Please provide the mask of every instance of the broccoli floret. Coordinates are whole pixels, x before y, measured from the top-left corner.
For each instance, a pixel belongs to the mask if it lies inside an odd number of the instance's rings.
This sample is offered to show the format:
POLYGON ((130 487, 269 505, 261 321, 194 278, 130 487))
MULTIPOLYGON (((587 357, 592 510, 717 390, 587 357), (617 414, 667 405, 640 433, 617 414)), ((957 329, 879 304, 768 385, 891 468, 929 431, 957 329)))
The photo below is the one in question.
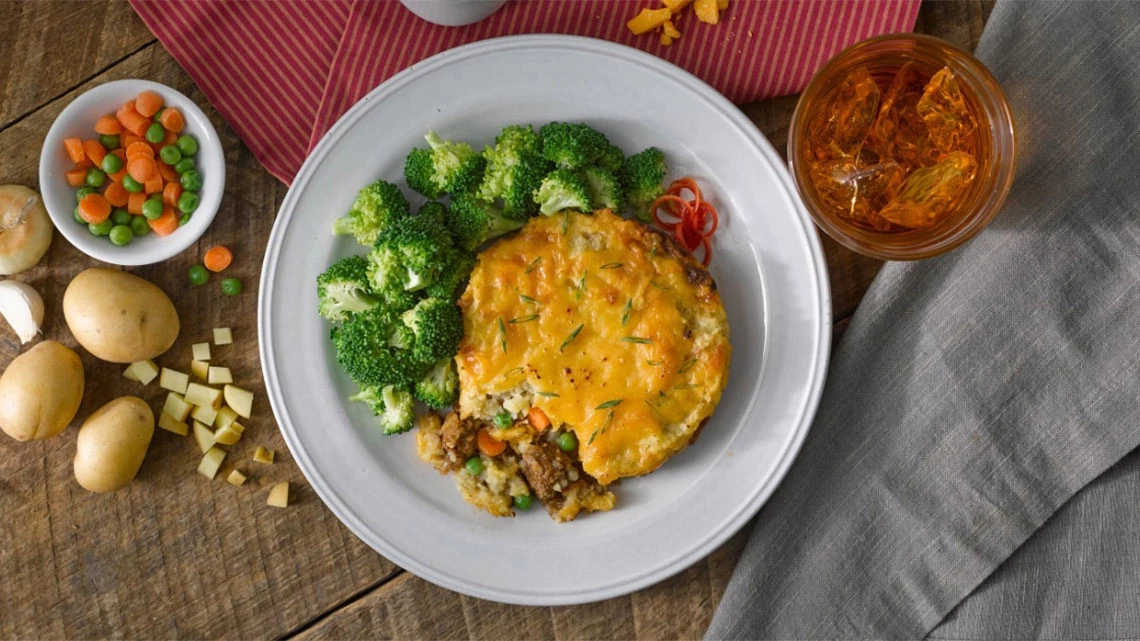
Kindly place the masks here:
POLYGON ((331 336, 337 355, 337 360, 348 375, 361 386, 390 385, 410 385, 420 378, 426 368, 424 363, 414 358, 412 350, 399 348, 392 344, 401 322, 398 314, 381 305, 369 310, 355 314, 347 322, 331 331, 331 336))
POLYGON ((370 266, 370 278, 373 290, 387 297, 394 297, 399 290, 415 291, 429 286, 443 273, 452 252, 452 239, 441 216, 430 212, 407 217, 378 238, 376 245, 369 256, 370 266))
POLYGON ((352 207, 348 213, 334 222, 333 231, 335 235, 353 235, 360 244, 373 245, 379 234, 400 220, 407 217, 410 211, 408 203, 399 188, 395 185, 382 180, 378 180, 360 191, 352 207))
POLYGON ((465 249, 472 250, 490 239, 522 227, 523 221, 506 219, 500 209, 471 195, 460 194, 453 197, 450 215, 447 222, 456 244, 465 249))
POLYGON ((414 334, 413 345, 411 351, 413 356, 418 362, 430 365, 445 357, 454 357, 463 334, 463 326, 461 314, 457 305, 450 300, 438 298, 426 298, 400 316, 403 322, 414 334))
POLYGON ((431 149, 413 149, 406 158, 404 170, 406 179, 410 187, 429 198, 437 198, 442 194, 464 192, 474 188, 481 180, 485 163, 485 159, 468 144, 445 140, 430 130, 424 137, 431 149))
POLYGON ((483 154, 487 162, 487 168, 477 194, 478 198, 487 202, 493 202, 500 198, 504 200, 504 213, 508 218, 524 220, 535 214, 537 208, 531 196, 543 178, 552 168, 551 164, 542 157, 539 138, 529 126, 511 126, 504 129, 496 139, 496 147, 486 147, 483 154))
POLYGON ((346 320, 353 314, 368 310, 377 305, 379 301, 370 291, 368 272, 368 260, 361 256, 350 256, 336 262, 317 278, 318 314, 333 322, 341 322, 346 320))
POLYGON ((577 169, 593 163, 603 156, 610 144, 603 134, 582 123, 551 122, 540 130, 544 157, 563 169, 577 169))
POLYGON ((626 199, 633 208, 637 218, 645 222, 649 222, 651 215, 650 204, 664 193, 663 181, 666 173, 664 154, 653 146, 625 159, 619 177, 626 199))
POLYGON ((440 360, 421 380, 417 382, 414 389, 415 397, 429 406, 436 409, 447 409, 452 407, 458 398, 458 378, 453 358, 446 358, 440 360))
POLYGON ((496 148, 513 150, 518 153, 541 153, 541 144, 539 136, 530 125, 511 125, 504 128, 495 139, 496 148))
POLYGON ((366 403, 376 415, 380 417, 380 424, 385 434, 394 434, 406 432, 413 427, 415 419, 412 394, 405 388, 390 385, 384 386, 375 386, 362 386, 360 392, 350 397, 349 400, 366 403))
POLYGON ((609 209, 619 214, 623 208, 623 194, 617 177, 611 172, 599 166, 589 166, 582 171, 589 188, 591 207, 595 209, 609 209))
POLYGON ((539 187, 534 193, 534 201, 539 204, 539 210, 541 214, 549 216, 566 209, 574 209, 582 211, 590 211, 590 200, 589 187, 585 178, 580 172, 566 169, 560 169, 550 173, 542 182, 539 187))
POLYGON ((416 216, 421 216, 429 219, 433 219, 445 224, 448 217, 448 209, 444 204, 436 201, 428 201, 421 206, 416 212, 416 216))
POLYGON ((461 284, 468 279, 475 265, 476 259, 474 253, 463 251, 454 251, 444 272, 434 283, 422 291, 427 297, 446 299, 454 302, 459 294, 458 289, 461 284))
POLYGON ((615 174, 620 171, 625 159, 624 153, 620 147, 612 144, 608 144, 597 161, 596 165, 610 172, 615 174))

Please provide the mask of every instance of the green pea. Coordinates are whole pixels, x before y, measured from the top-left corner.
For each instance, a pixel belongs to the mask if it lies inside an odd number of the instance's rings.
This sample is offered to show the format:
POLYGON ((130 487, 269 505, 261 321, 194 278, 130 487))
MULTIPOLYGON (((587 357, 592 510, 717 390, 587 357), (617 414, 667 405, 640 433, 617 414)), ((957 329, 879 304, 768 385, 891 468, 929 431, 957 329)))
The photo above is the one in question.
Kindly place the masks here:
POLYGON ((164 207, 162 201, 156 198, 149 198, 142 204, 142 212, 144 217, 149 220, 155 220, 162 216, 164 207))
POLYGON ((131 193, 141 193, 145 187, 140 183, 128 174, 123 177, 122 183, 124 188, 131 193))
POLYGON ((100 168, 92 167, 87 169, 86 180, 86 185, 93 188, 97 188, 102 186, 106 179, 106 175, 100 168))
POLYGON ((77 223, 85 226, 89 224, 86 220, 84 220, 80 214, 78 206, 74 209, 73 216, 77 223))
POLYGON ((76 197, 77 203, 83 199, 87 195, 92 193, 96 193, 95 187, 86 186, 77 190, 76 197))
POLYGON ((191 284, 196 286, 205 284, 209 279, 209 272, 202 264, 196 264, 189 268, 188 275, 191 284))
POLYGON ((162 162, 168 165, 175 166, 182 158, 182 154, 175 145, 164 145, 159 152, 159 157, 162 162))
POLYGON ((144 137, 148 142, 155 143, 161 143, 165 138, 165 130, 162 125, 156 122, 149 126, 146 131, 144 137))
POLYGON ((533 497, 530 493, 526 495, 514 496, 512 500, 515 508, 524 511, 529 510, 533 503, 533 497))
POLYGON ((190 191, 186 191, 181 194, 177 202, 177 206, 180 211, 187 214, 194 212, 199 205, 200 199, 198 195, 190 191))
POLYGON ((114 226, 114 224, 109 218, 100 223, 96 224, 88 224, 88 228, 91 234, 98 236, 107 236, 111 231, 114 226))
POLYGON ((183 188, 189 191, 199 191, 202 187, 203 182, 202 175, 197 170, 189 170, 181 175, 180 181, 183 188))
POLYGON ((120 139, 119 135, 100 134, 98 138, 99 143, 106 149, 109 151, 118 148, 120 139))
POLYGON ((109 232, 109 238, 112 243, 117 246, 123 246, 129 244, 132 240, 134 235, 130 227, 126 225, 114 225, 109 232))
POLYGON ((116 155, 112 154, 106 154, 101 164, 101 169, 107 174, 114 174, 119 172, 123 166, 123 160, 116 155))
POLYGON ((184 157, 174 166, 175 170, 178 174, 182 175, 194 169, 195 165, 195 162, 193 158, 185 157, 184 153, 184 157))
POLYGON ((160 123, 162 114, 163 114, 166 108, 162 107, 154 114, 153 119, 153 123, 160 123))
POLYGON ((150 233, 150 228, 146 218, 142 216, 130 216, 129 225, 135 237, 139 237, 144 236, 150 233))
POLYGON ((179 220, 179 226, 184 226, 190 221, 192 217, 192 213, 183 213, 179 220))
POLYGON ((176 142, 177 147, 184 156, 192 156, 196 154, 198 150, 198 142, 192 135, 181 135, 176 142))
POLYGON ((565 432, 560 434, 557 440, 558 445, 561 450, 565 452, 570 452, 579 444, 574 433, 570 432, 565 432))
POLYGON ((116 209, 111 213, 110 219, 114 225, 129 225, 133 216, 123 209, 116 209))
POLYGON ((497 414, 493 417, 493 423, 497 428, 504 429, 509 428, 512 423, 512 417, 509 412, 504 411, 497 414))
POLYGON ((468 473, 473 476, 477 476, 483 472, 484 468, 484 464, 479 456, 473 456, 466 461, 465 468, 468 473))

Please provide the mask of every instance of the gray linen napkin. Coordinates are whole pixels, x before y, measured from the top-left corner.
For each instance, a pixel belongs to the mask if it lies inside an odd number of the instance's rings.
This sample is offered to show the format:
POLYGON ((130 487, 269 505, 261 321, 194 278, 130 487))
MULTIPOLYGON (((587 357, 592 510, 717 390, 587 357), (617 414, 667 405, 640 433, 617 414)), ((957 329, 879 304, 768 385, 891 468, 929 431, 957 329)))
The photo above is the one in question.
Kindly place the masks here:
MULTIPOLYGON (((926 635, 1076 493, 1140 443, 1140 3, 999 3, 991 15, 977 53, 1002 83, 1015 110, 1020 137, 1018 179, 1003 211, 983 234, 952 253, 916 264, 887 264, 871 288, 834 357, 820 411, 796 464, 754 523, 754 531, 706 637, 764 639, 916 639, 926 635)), ((1100 589, 1068 592, 1064 598, 1101 599, 1114 587, 1103 583, 1100 589)), ((1098 515, 1106 521, 1140 509, 1134 501, 1098 515)), ((972 614, 964 608, 954 635, 970 635, 972 614)), ((1045 621, 1037 621, 1036 638, 1061 638, 1045 621)), ((1065 564, 1067 559, 1037 555, 1034 564, 1065 564)), ((1140 636, 1134 613, 1123 632, 1140 636)))

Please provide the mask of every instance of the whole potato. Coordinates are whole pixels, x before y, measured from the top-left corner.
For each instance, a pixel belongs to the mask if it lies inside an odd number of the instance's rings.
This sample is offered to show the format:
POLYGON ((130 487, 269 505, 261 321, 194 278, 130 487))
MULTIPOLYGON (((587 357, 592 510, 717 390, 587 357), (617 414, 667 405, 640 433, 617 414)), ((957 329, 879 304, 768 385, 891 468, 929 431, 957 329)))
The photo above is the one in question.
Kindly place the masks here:
POLYGON ((128 363, 155 358, 169 349, 179 335, 180 325, 177 313, 169 297, 155 285, 139 277, 123 272, 101 268, 91 268, 80 273, 70 283, 63 297, 63 310, 67 324, 79 343, 93 355, 103 360, 116 363, 128 363))
POLYGON ((55 436, 70 424, 81 403, 85 384, 83 367, 80 357, 72 350, 54 341, 43 341, 11 362, 0 378, 0 429, 16 440, 22 441, 39 440, 55 436))
POLYGON ((76 479, 82 487, 93 492, 114 492, 128 485, 137 473, 143 461, 154 432, 155 422, 151 408, 142 400, 133 396, 125 396, 113 400, 97 410, 84 422, 78 433, 76 455, 74 461, 74 472, 76 479))

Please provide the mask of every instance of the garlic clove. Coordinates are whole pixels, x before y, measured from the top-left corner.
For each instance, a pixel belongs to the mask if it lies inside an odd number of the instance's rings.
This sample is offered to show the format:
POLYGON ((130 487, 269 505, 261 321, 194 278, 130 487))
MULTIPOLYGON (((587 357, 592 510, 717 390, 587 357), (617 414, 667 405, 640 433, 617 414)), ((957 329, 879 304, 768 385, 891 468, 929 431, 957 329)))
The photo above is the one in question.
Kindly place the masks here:
POLYGON ((18 281, 6 280, 0 282, 0 313, 12 328, 20 339, 22 344, 26 344, 34 339, 39 332, 44 317, 44 306, 41 295, 28 284, 18 281))

